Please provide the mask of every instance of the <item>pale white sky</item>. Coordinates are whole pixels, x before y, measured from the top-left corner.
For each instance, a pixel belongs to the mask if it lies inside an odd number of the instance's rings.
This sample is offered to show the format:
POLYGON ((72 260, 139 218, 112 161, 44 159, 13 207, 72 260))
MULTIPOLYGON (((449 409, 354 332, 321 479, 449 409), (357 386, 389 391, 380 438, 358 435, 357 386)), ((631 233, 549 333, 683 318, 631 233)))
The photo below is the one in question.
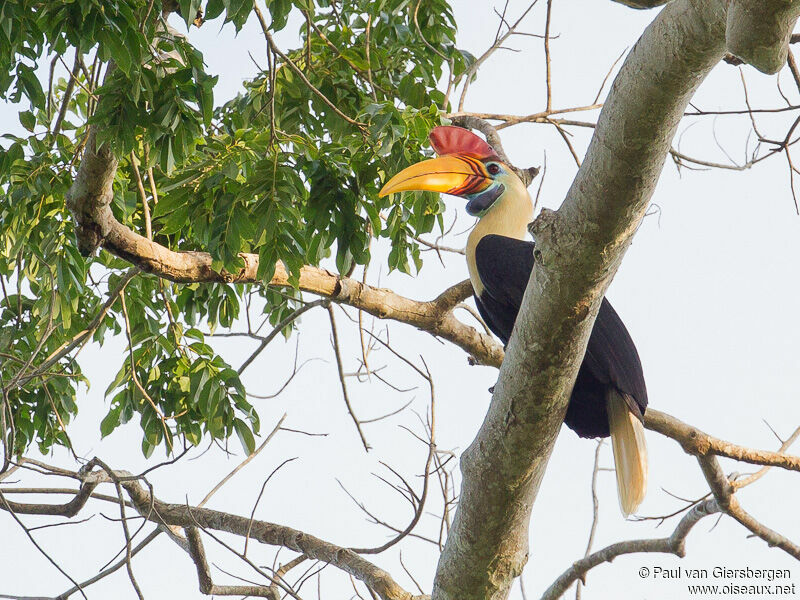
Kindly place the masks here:
MULTIPOLYGON (((669 160, 653 199, 661 212, 645 219, 608 294, 638 345, 652 405, 725 439, 772 450, 778 446, 764 419, 784 438, 799 424, 800 322, 798 315, 800 224, 789 189, 786 161, 781 155, 744 172, 676 170, 669 160)), ((371 473, 387 476, 383 459, 418 485, 427 449, 399 426, 421 429, 411 410, 364 428, 373 451, 365 455, 343 403, 330 344, 327 314, 318 309, 303 317, 299 357, 324 359, 310 363, 278 399, 257 402, 265 435, 286 411, 286 426, 330 435, 315 438, 281 431, 260 455, 215 496, 208 506, 247 515, 267 474, 288 457, 300 457, 273 477, 255 515, 259 518, 288 525, 343 546, 377 546, 387 539, 385 529, 369 524, 339 486, 337 480, 378 515, 401 529, 410 517, 410 508, 371 473)), ((532 515, 530 560, 524 575, 528 598, 536 598, 573 561, 583 555, 591 520, 590 479, 595 443, 562 430, 532 515)), ((590 104, 610 64, 632 44, 657 11, 638 12, 608 1, 555 2, 553 17, 553 104, 557 107, 590 104)), ((800 583, 800 566, 785 553, 768 547, 730 519, 707 518, 690 533, 685 560, 655 554, 622 557, 591 571, 583 598, 684 598, 688 581, 655 581, 638 577, 641 566, 790 568, 795 583, 800 583)), ((496 369, 469 366, 462 351, 401 325, 391 324, 392 343, 413 360, 422 352, 436 379, 437 446, 459 453, 473 439, 485 412, 496 369)), ((81 416, 68 429, 80 454, 135 472, 149 465, 140 455, 140 429, 132 422, 101 442, 98 423, 108 408, 102 393, 125 356, 122 338, 84 350, 80 362, 93 387, 80 393, 81 416)), ((485 64, 468 95, 467 110, 524 114, 544 109, 542 40, 530 37, 515 37, 508 45, 521 52, 501 51, 485 64)), ((86 524, 40 530, 36 538, 75 579, 85 580, 125 545, 120 526, 97 515, 86 524)), ((648 432, 651 485, 641 515, 673 513, 682 504, 665 492, 696 499, 708 491, 696 463, 673 442, 648 432)), ((502 132, 506 152, 519 165, 541 164, 546 151, 548 167, 540 205, 557 208, 577 169, 557 132, 543 125, 521 125, 502 132)), ((220 74, 217 99, 232 97, 254 69, 246 51, 261 61, 264 42, 252 21, 237 37, 212 22, 189 36, 203 51, 211 73, 220 74)), ((70 586, 33 548, 10 518, 0 518, 4 558, 0 563, 0 594, 56 595, 70 586)), ((133 567, 146 598, 201 598, 190 558, 162 537, 136 557, 133 567)), ((232 440, 233 458, 216 451, 153 473, 150 479, 161 500, 195 503, 242 458, 238 441, 232 440)), ((794 541, 800 540, 800 520, 796 513, 800 476, 774 472, 737 495, 748 512, 794 541)), ((380 384, 349 385, 355 409, 363 419, 385 414, 414 398, 411 408, 423 415, 428 405, 427 387, 406 367, 383 351, 372 357, 397 386, 419 388, 403 395, 380 384)), ((686 119, 680 130, 682 152, 727 163, 723 148, 742 163, 750 125, 746 116, 686 119)), ((375 259, 369 280, 413 298, 428 299, 467 275, 462 256, 446 257, 446 269, 429 253, 426 266, 417 278, 386 273, 385 259, 375 259)), ((599 474, 600 521, 594 549, 620 540, 668 536, 677 521, 625 522, 618 511, 613 473, 599 474)), ((399 556, 428 593, 439 551, 426 542, 409 539, 374 559, 411 592, 416 588, 399 564, 399 556)), ((497 22, 489 3, 454 1, 461 46, 478 56, 493 40, 497 22)), ((250 392, 274 393, 290 371, 296 339, 275 342, 245 374, 250 392)), ((701 87, 694 103, 707 110, 745 108, 738 69, 722 63, 701 87)), ((774 79, 743 68, 753 106, 781 106, 774 79)), ((135 598, 124 569, 86 591, 89 598, 135 598)), ((353 594, 348 578, 329 567, 323 572, 321 598, 350 598, 353 594)), ((254 580, 258 576, 211 540, 205 540, 211 562, 254 580)), ((345 345, 348 371, 357 367, 357 328, 338 310, 338 326, 345 345)), ((239 365, 255 345, 228 341, 217 346, 229 362, 239 365)), ((766 135, 782 138, 794 114, 758 120, 766 135)), ((544 1, 529 15, 525 31, 542 33, 544 1)), ((251 556, 258 565, 273 565, 274 549, 251 546, 251 556)), ((573 143, 582 156, 592 131, 573 128, 573 143)), ((0 106, 4 132, 14 128, 17 108, 0 106)), ((446 199, 453 211, 460 211, 456 233, 470 224, 459 199, 446 199)), ((119 515, 114 505, 92 504, 83 514, 119 515)), ((797 104, 799 95, 786 71, 781 74, 784 92, 797 104)), ((419 532, 436 536, 438 519, 429 515, 419 532)), ((300 591, 305 598, 316 597, 316 577, 300 591)), ((292 26, 276 39, 285 48, 292 44, 292 26)), ((750 472, 747 465, 724 461, 726 471, 750 472)), ((25 475, 25 485, 53 485, 52 481, 25 475)), ((508 6, 512 20, 527 4, 518 0, 508 6)), ((213 570, 216 583, 237 583, 223 573, 213 570)), ((53 520, 26 516, 25 523, 35 526, 53 520)), ((611 452, 606 444, 601 464, 611 467, 611 452)), ((444 242, 457 247, 466 241, 463 234, 444 242)), ((69 464, 64 451, 48 459, 69 464)), ((441 510, 434 490, 431 511, 441 510)))

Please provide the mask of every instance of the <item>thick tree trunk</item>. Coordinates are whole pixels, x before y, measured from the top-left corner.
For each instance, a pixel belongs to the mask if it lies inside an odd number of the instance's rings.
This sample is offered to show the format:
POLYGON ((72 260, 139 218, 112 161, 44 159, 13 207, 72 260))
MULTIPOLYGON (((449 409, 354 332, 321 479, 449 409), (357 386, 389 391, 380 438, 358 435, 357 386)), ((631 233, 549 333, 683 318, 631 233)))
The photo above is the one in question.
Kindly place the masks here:
POLYGON ((507 597, 514 578, 520 574, 528 556, 528 526, 532 507, 558 431, 601 299, 616 270, 646 210, 682 114, 698 85, 725 53, 726 2, 675 0, 663 9, 632 50, 613 85, 585 159, 560 210, 543 212, 532 227, 537 242, 536 265, 501 371, 488 414, 476 439, 462 456, 463 481, 459 507, 438 567, 433 594, 433 600, 499 600, 507 597))

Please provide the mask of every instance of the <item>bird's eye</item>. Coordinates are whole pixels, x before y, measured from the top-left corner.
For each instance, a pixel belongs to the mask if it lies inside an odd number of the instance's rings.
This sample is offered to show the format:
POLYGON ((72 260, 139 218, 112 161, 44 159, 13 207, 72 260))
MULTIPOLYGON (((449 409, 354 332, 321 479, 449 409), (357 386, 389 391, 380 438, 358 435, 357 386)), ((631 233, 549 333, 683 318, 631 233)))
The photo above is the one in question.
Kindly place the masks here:
POLYGON ((487 171, 492 175, 497 175, 500 171, 501 170, 499 165, 495 163, 490 163, 487 167, 487 171))

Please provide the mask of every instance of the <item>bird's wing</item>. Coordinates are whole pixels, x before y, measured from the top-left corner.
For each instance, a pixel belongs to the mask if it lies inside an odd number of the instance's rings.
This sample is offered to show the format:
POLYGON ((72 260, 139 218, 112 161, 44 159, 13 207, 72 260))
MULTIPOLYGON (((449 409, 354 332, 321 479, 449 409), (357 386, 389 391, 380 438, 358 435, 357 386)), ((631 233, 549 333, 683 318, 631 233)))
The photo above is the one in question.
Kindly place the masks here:
POLYGON ((478 300, 478 307, 491 330, 506 344, 510 337, 534 263, 533 253, 534 243, 494 234, 483 236, 476 246, 475 253, 475 264, 484 289, 482 296, 478 300))
POLYGON ((479 276, 487 292, 496 300, 504 305, 519 308, 534 265, 533 251, 535 246, 533 242, 525 241, 494 234, 490 234, 483 237, 476 246, 475 255, 476 264, 479 276))
MULTIPOLYGON (((535 246, 532 242, 491 234, 482 238, 476 246, 475 257, 478 274, 485 288, 483 295, 480 299, 479 310, 488 314, 487 325, 507 344, 534 264, 533 250, 535 246)), ((635 346, 627 330, 616 312, 604 297, 589 340, 582 368, 588 368, 592 375, 602 383, 610 384, 622 392, 632 411, 640 418, 647 405, 647 395, 641 363, 635 346)))
POLYGON ((607 299, 603 298, 597 318, 588 343, 584 364, 598 380, 611 384, 625 395, 630 409, 641 419, 648 402, 646 387, 639 355, 631 338, 620 318, 607 299))

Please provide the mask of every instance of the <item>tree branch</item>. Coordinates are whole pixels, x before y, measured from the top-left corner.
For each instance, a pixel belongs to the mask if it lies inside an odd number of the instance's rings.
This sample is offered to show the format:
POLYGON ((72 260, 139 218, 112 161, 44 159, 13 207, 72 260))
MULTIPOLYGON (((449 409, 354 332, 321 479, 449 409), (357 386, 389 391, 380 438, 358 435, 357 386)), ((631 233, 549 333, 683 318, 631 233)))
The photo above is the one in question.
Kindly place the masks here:
POLYGON ((202 540, 196 527, 187 527, 185 530, 189 548, 189 554, 196 567, 200 591, 207 595, 228 595, 251 596, 271 598, 280 598, 280 594, 276 595, 271 587, 258 585, 244 586, 238 586, 218 585, 213 583, 202 540))
POLYGON ((668 553, 681 557, 685 557, 685 540, 694 525, 706 516, 721 512, 716 500, 711 499, 698 504, 683 517, 671 535, 665 538, 631 540, 612 544, 575 562, 551 584, 543 594, 541 600, 556 600, 562 596, 572 584, 579 580, 584 581, 587 573, 593 568, 605 562, 609 562, 621 555, 636 553, 668 553))
POLYGON ((464 476, 458 510, 436 572, 433 600, 504 599, 527 559, 530 513, 557 434, 561 425, 571 391, 601 299, 646 211, 680 119, 697 86, 724 54, 725 3, 675 0, 663 9, 629 54, 614 83, 598 121, 587 155, 563 204, 557 212, 543 211, 532 228, 537 242, 536 263, 501 370, 488 414, 476 439, 462 455, 461 466, 464 476))
POLYGON ((112 574, 118 570, 123 566, 140 551, 162 533, 162 528, 156 528, 130 551, 130 556, 125 556, 116 563, 103 570, 94 576, 76 585, 57 596, 54 600, 65 600, 71 596, 76 592, 112 574))
MULTIPOLYGON (((245 265, 238 273, 217 272, 212 269, 210 253, 193 251, 175 252, 133 231, 116 220, 110 209, 111 186, 118 162, 106 147, 95 149, 95 131, 93 127, 78 175, 68 195, 67 201, 75 219, 79 250, 85 255, 91 254, 99 246, 137 266, 144 271, 175 282, 184 283, 204 282, 263 283, 257 276, 259 262, 257 254, 240 253, 245 265)), ((388 289, 375 288, 317 267, 305 266, 301 270, 299 280, 300 289, 355 307, 377 317, 402 322, 452 342, 466 351, 480 364, 499 366, 503 355, 501 346, 490 336, 462 323, 452 313, 453 307, 471 295, 470 281, 465 281, 446 291, 433 301, 417 301, 399 295, 388 289)), ((280 261, 268 286, 289 287, 289 275, 280 261)))
POLYGON ((733 55, 764 73, 775 74, 786 64, 791 34, 800 13, 800 0, 731 0, 727 13, 726 42, 728 50, 733 55))
MULTIPOLYGON (((376 592, 384 600, 424 600, 421 596, 413 596, 398 585, 389 574, 352 551, 330 543, 300 531, 284 526, 224 512, 183 504, 172 504, 163 502, 155 497, 152 491, 139 483, 138 477, 125 471, 113 470, 105 466, 101 469, 91 470, 93 466, 105 464, 95 457, 77 472, 64 469, 56 469, 42 463, 35 462, 48 472, 79 480, 85 486, 90 484, 94 486, 104 483, 119 484, 131 500, 124 505, 134 509, 144 518, 163 527, 168 534, 173 526, 187 529, 199 527, 205 530, 216 530, 252 539, 268 545, 281 546, 299 553, 311 559, 330 564, 356 577, 376 592)), ((17 520, 16 513, 25 514, 63 514, 62 505, 47 505, 11 503, 0 492, 0 510, 6 510, 17 520)), ((107 496, 99 499, 119 505, 119 498, 107 496)), ((62 490, 66 493, 80 493, 76 490, 62 490)), ((96 493, 90 497, 99 497, 96 493)))
MULTIPOLYGON (((244 537, 249 530, 250 538, 266 544, 282 546, 305 555, 312 559, 328 563, 358 578, 375 591, 385 600, 412 600, 412 595, 400 587, 389 574, 351 551, 291 528, 267 522, 213 510, 163 502, 155 498, 136 481, 129 481, 121 483, 140 514, 153 522, 189 528, 198 526, 207 529, 226 532, 244 537)), ((122 480, 128 474, 118 472, 122 480)))
POLYGON ((716 438, 674 417, 654 409, 648 408, 645 417, 645 427, 673 439, 679 443, 686 453, 699 457, 718 455, 740 461, 758 465, 773 466, 795 471, 800 471, 800 457, 793 456, 778 452, 759 450, 742 446, 716 438))
POLYGON ((28 514, 60 516, 70 518, 78 514, 92 495, 92 493, 97 484, 96 482, 85 483, 77 490, 73 499, 64 504, 59 505, 47 504, 18 503, 7 500, 2 492, 0 492, 0 498, 8 511, 18 514, 28 514))
POLYGON ((721 467, 716 456, 697 456, 700 466, 717 502, 723 511, 736 520, 754 534, 764 540, 771 547, 778 547, 800 561, 800 547, 795 544, 779 533, 767 527, 759 522, 742 508, 734 494, 734 489, 721 467))

